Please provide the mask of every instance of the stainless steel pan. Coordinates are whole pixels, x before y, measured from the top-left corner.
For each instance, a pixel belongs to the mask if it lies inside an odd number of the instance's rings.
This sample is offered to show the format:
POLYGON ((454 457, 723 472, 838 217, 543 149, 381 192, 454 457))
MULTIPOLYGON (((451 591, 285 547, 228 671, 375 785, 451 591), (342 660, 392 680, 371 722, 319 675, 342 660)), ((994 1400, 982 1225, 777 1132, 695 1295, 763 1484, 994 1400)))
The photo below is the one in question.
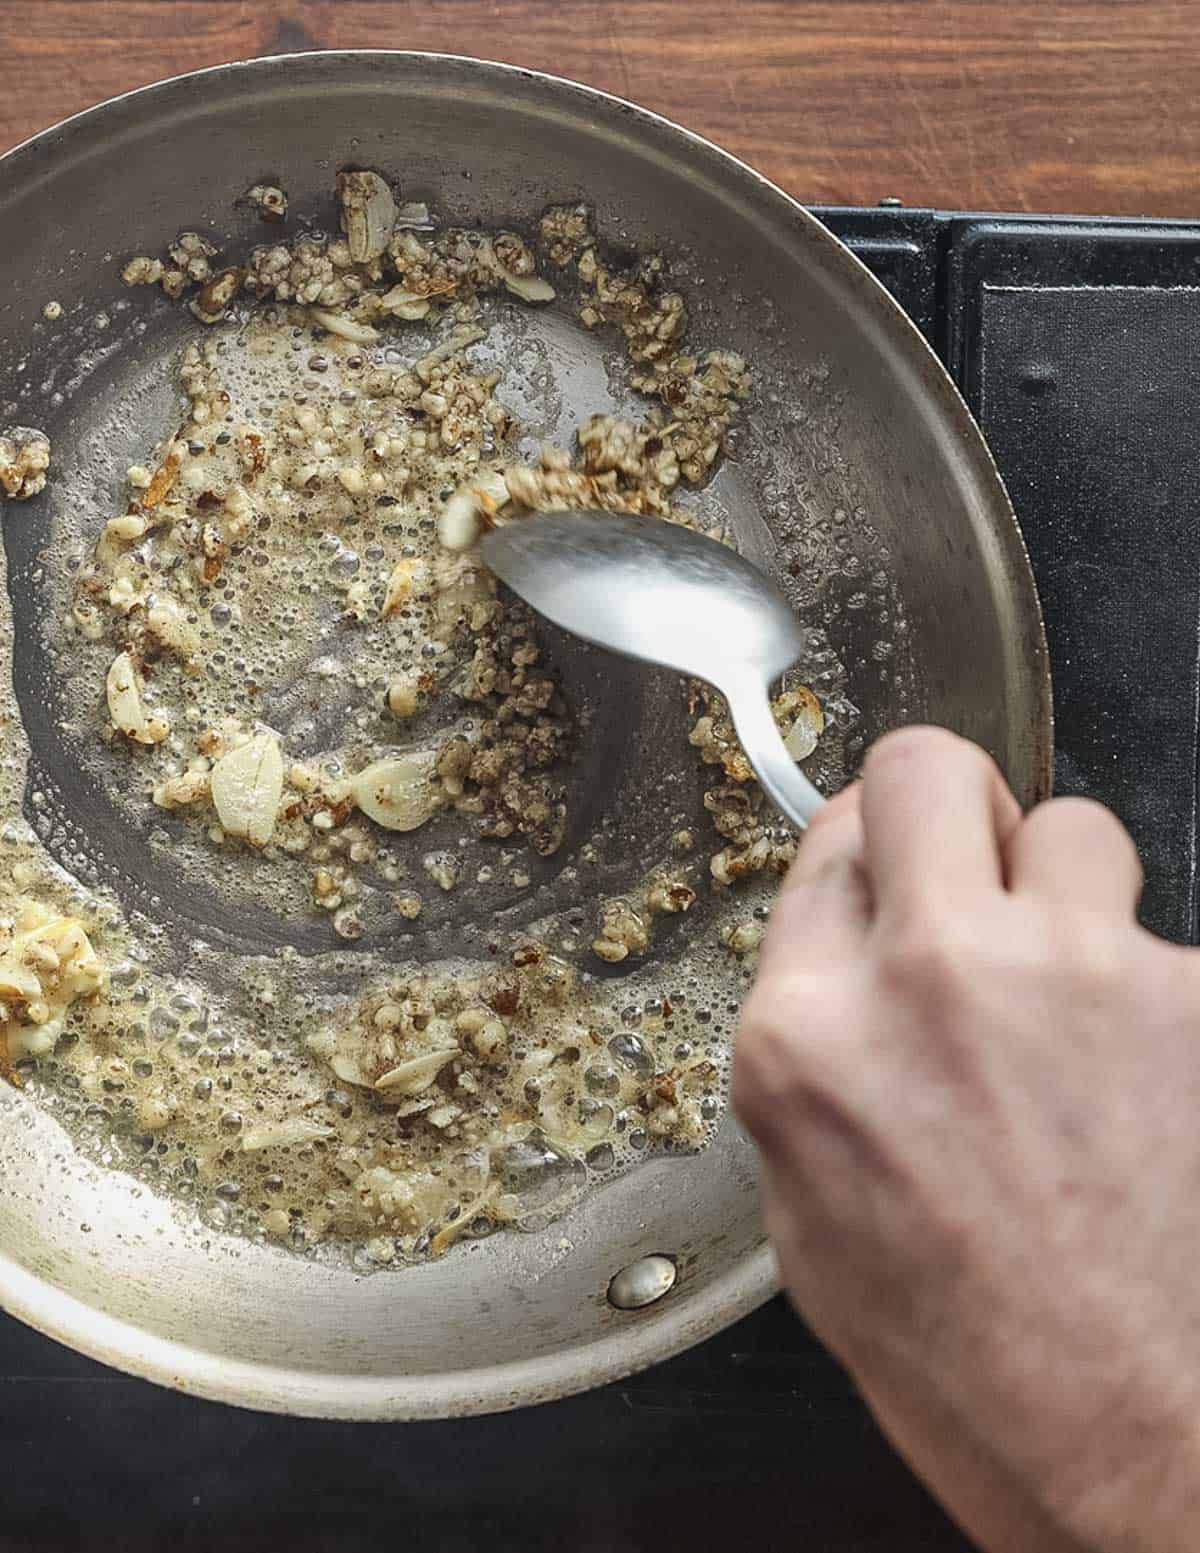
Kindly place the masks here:
MULTIPOLYGON (((272 58, 185 76, 109 102, 46 132, 0 160, 0 417, 49 429, 63 475, 143 449, 170 410, 167 363, 184 327, 179 311, 130 301, 115 281, 119 261, 200 223, 240 244, 262 239, 232 200, 265 174, 287 186, 295 210, 327 213, 332 173, 342 161, 381 167, 448 219, 531 223, 548 202, 586 199, 609 238, 668 253, 682 273, 699 337, 744 351, 759 383, 739 452, 703 498, 728 512, 744 549, 780 566, 801 610, 823 624, 862 716, 830 760, 852 765, 857 744, 896 722, 923 717, 953 726, 993 750, 1025 803, 1046 794, 1050 770, 1050 705, 1042 625, 1024 550, 989 452, 947 377, 912 325, 855 259, 791 199, 715 147, 631 105, 559 79, 454 57, 365 52, 272 58), (52 296, 64 305, 64 324, 46 327, 40 310, 52 296)), ((0 1299, 7 1310, 76 1348, 165 1384, 254 1407, 359 1419, 449 1415, 517 1406, 601 1383, 691 1345, 752 1309, 776 1287, 758 1216, 754 1155, 731 1120, 701 1157, 653 1161, 592 1195, 561 1225, 462 1246, 436 1265, 367 1278, 211 1233, 119 1173, 90 1165, 24 1096, 0 1098, 0 1299), (669 1257, 678 1273, 669 1294, 638 1311, 620 1310, 606 1297, 613 1275, 651 1253, 669 1257)), ((140 849, 110 832, 102 794, 88 793, 53 718, 55 693, 42 652, 38 552, 74 520, 61 492, 5 518, 16 627, 15 676, 36 765, 63 810, 63 834, 90 835, 98 867, 124 891, 158 890, 183 927, 203 931, 204 909, 164 877, 145 878, 140 849)), ((553 309, 528 347, 552 367, 559 398, 530 410, 542 433, 591 409, 606 380, 600 348, 553 309)), ((621 761, 604 769, 635 800, 658 758, 633 735, 654 730, 665 692, 653 679, 621 684, 621 761)), ((97 474, 90 490, 68 482, 93 531, 116 495, 97 474)), ((269 919, 209 925, 271 949, 283 930, 269 919)))

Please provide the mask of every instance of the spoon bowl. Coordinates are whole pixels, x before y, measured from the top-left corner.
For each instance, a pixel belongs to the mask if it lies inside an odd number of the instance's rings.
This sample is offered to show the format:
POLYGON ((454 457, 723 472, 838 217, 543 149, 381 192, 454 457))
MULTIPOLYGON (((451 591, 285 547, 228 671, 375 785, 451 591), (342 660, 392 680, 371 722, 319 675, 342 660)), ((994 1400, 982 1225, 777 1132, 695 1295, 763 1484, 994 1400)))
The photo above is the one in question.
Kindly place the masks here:
POLYGON ((489 532, 480 545, 485 562, 517 595, 552 622, 602 647, 707 681, 725 696, 742 746, 768 796, 792 823, 804 827, 824 801, 788 753, 770 710, 769 687, 805 651, 806 634, 778 589, 759 569, 727 546, 681 525, 627 514, 581 511, 537 515, 489 532))

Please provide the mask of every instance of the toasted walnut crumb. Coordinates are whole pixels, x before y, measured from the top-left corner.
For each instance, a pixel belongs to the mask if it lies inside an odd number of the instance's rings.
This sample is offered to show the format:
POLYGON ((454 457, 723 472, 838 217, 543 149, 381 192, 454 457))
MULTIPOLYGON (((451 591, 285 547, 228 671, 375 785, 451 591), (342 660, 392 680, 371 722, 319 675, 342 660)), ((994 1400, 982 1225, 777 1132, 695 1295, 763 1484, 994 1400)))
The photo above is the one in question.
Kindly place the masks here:
MULTIPOLYGON (((760 816, 761 796, 750 765, 738 741, 725 702, 712 688, 697 683, 691 688, 692 704, 704 707, 688 737, 707 764, 720 765, 731 780, 724 786, 707 791, 704 801, 718 833, 735 844, 718 852, 711 860, 711 874, 718 883, 726 885, 763 869, 784 872, 795 854, 795 839, 773 823, 765 823, 760 816)), ((824 716, 818 697, 803 684, 782 692, 772 703, 772 710, 790 754, 799 761, 812 752, 824 727, 824 716)))
POLYGON ((649 944, 649 933, 644 920, 627 901, 618 900, 609 903, 603 908, 598 936, 592 943, 593 952, 600 958, 611 963, 622 961, 631 953, 642 953, 649 944))
POLYGON ((343 907, 334 913, 332 920, 332 926, 340 938, 347 940, 354 940, 362 936, 365 928, 360 917, 352 907, 343 907))
POLYGON ((199 292, 189 303, 191 311, 204 324, 213 324, 221 320, 240 289, 244 278, 244 271, 231 267, 208 279, 199 292))
POLYGON ((12 1065, 24 1056, 40 1056, 49 1052, 62 1032, 67 1011, 76 1000, 97 998, 108 986, 108 972, 94 950, 81 922, 28 901, 14 918, 0 923, 0 1074, 16 1083, 12 1065))
POLYGON ((208 770, 193 770, 165 780, 154 787, 152 796, 155 804, 165 809, 172 809, 189 805, 209 797, 211 780, 208 770))
POLYGON ((168 255, 179 270, 183 271, 189 281, 199 283, 207 281, 211 273, 210 259, 218 253, 217 247, 198 233, 190 231, 180 233, 174 242, 168 245, 168 255))
POLYGON ((44 490, 51 457, 51 445, 45 434, 35 429, 18 427, 0 433, 0 492, 13 500, 25 500, 44 490))
POLYGON ((728 713, 722 701, 720 709, 698 718, 689 735, 689 743, 698 748, 705 763, 722 765, 726 773, 734 782, 745 783, 753 781, 753 769, 737 741, 728 713))
POLYGON ((163 277, 164 267, 161 260, 145 256, 138 256, 129 261, 122 272, 122 280, 128 286, 155 284, 163 277))
POLYGON ((676 914, 688 911, 695 901, 696 897, 695 891, 681 881, 664 880, 655 882, 648 891, 646 901, 649 911, 667 914, 676 914))
POLYGON ((248 190, 242 198, 244 202, 255 208, 262 219, 274 223, 281 223, 286 219, 288 211, 288 196, 282 188, 268 184, 256 184, 248 190))
POLYGON ((455 888, 459 880, 460 867, 456 859, 448 853, 432 853, 423 858, 423 868, 430 878, 443 890, 449 892, 455 888))
POLYGON ((558 265, 565 265, 578 256, 591 239, 589 212, 585 205, 552 207, 543 216, 540 225, 542 240, 547 244, 551 259, 558 265))

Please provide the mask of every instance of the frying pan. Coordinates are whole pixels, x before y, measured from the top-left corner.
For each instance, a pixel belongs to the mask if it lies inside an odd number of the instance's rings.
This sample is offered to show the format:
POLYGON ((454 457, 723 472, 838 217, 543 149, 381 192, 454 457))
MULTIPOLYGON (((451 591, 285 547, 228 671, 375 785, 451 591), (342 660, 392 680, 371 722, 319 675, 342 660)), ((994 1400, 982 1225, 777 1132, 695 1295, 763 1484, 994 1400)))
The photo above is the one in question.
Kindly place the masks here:
MULTIPOLYGON (((13 671, 34 783, 55 818, 42 828, 52 849, 87 853, 98 878, 135 903, 149 893, 183 936, 211 934, 251 953, 274 954, 291 929, 264 909, 229 918, 172 874, 170 857, 123 833, 57 712, 65 666, 45 646, 53 590, 45 562, 118 508, 119 472, 159 435, 172 415, 171 362, 188 325, 182 310, 118 286, 119 264, 195 227, 224 236, 233 250, 265 238, 236 196, 262 178, 285 185, 295 210, 329 222, 332 178, 339 165, 377 166, 447 221, 531 227, 547 203, 586 200, 611 246, 665 253, 689 299, 693 339, 742 351, 756 375, 739 445, 699 500, 730 526, 741 549, 774 569, 825 643, 821 684, 835 713, 821 780, 837 782, 876 733, 919 718, 949 725, 993 751, 1023 804, 1049 791, 1052 721, 1044 639, 1028 562, 1005 492, 980 434, 924 340, 858 262, 791 198, 712 145, 630 104, 563 80, 459 57, 346 51, 273 58, 186 75, 110 101, 37 136, 0 160, 0 420, 44 427, 54 441, 56 479, 44 497, 4 514, 14 620, 13 671), (64 307, 58 325, 41 317, 51 297, 64 307)), ((679 1351, 749 1312, 777 1287, 759 1219, 754 1152, 730 1117, 704 1153, 651 1160, 593 1192, 565 1219, 536 1234, 503 1234, 456 1248, 440 1262, 371 1276, 218 1233, 130 1177, 84 1156, 46 1111, 15 1090, 0 1097, 0 1301, 10 1313, 86 1353, 164 1384, 252 1407, 346 1419, 445 1416, 515 1407, 599 1384, 679 1351)), ((620 820, 612 877, 654 849, 640 799, 666 779, 662 721, 676 716, 677 686, 592 659, 604 707, 583 796, 620 820)), ((558 435, 622 389, 606 345, 557 307, 522 320, 511 353, 535 363, 523 416, 538 437, 558 435)), ((539 882, 561 903, 571 889, 561 857, 539 882)), ((457 931, 450 918, 429 924, 430 943, 457 931)))

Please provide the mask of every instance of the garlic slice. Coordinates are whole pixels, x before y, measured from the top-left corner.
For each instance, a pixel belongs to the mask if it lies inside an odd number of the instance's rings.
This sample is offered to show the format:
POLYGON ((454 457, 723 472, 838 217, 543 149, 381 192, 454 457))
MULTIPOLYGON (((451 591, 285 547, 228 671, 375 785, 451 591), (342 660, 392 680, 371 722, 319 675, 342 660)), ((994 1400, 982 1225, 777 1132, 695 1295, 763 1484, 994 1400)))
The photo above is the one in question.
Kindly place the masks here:
POLYGON ((396 218, 396 204, 390 187, 379 174, 368 170, 339 173, 337 181, 342 208, 341 224, 346 235, 351 257, 355 263, 367 263, 383 254, 391 238, 396 218))
POLYGON ((143 704, 141 680, 130 654, 122 651, 111 663, 106 679, 106 696, 110 717, 115 727, 128 738, 140 744, 151 745, 159 743, 170 733, 170 724, 161 717, 147 715, 143 704))
POLYGON ((261 848, 269 842, 273 833, 283 786, 283 762, 278 739, 271 733, 261 733, 241 744, 217 761, 211 772, 211 797, 226 833, 243 838, 261 848))
POLYGON ((397 561, 390 576, 380 613, 381 618, 386 618, 407 603, 414 595, 427 592, 429 583, 429 571, 427 563, 422 557, 404 557, 397 561))
POLYGON ((375 1082, 374 1089, 381 1093, 409 1096, 421 1093, 430 1087, 443 1067, 452 1059, 460 1054, 460 1047, 451 1047, 424 1054, 401 1063, 382 1075, 375 1082))
POLYGON ((428 315, 431 305, 427 297, 423 294, 414 292, 404 285, 397 285, 384 294, 380 299, 380 306, 386 312, 407 321, 417 321, 428 315))
POLYGON ((824 715, 818 698, 808 687, 799 686, 779 697, 774 704, 777 722, 785 729, 784 742, 793 760, 800 761, 813 753, 824 729, 824 715))
POLYGON ((329 332, 354 343, 366 345, 377 342, 380 337, 379 332, 372 326, 358 322, 344 314, 317 307, 309 307, 309 315, 314 321, 329 332))
POLYGON ((329 1059, 332 1070, 342 1082, 365 1088, 372 1087, 371 1082, 363 1073, 357 1061, 347 1054, 335 1052, 329 1059))
POLYGON ((450 551, 461 552, 473 546, 486 526, 490 526, 496 514, 510 499, 507 483, 502 475, 492 470, 484 470, 459 487, 446 502, 438 518, 438 538, 443 547, 450 551))
POLYGON ((411 831, 423 824, 443 806, 443 795, 434 782, 436 752, 421 750, 376 761, 349 780, 348 790, 359 808, 384 828, 399 831, 411 831))
POLYGON ((509 270, 502 268, 504 283, 508 290, 526 302, 549 302, 555 299, 556 291, 547 281, 537 275, 520 276, 509 270))
POLYGON ((312 1121, 306 1118, 286 1118, 277 1123, 270 1123, 243 1131, 241 1141, 242 1151, 255 1151, 270 1147, 280 1147, 327 1139, 335 1137, 335 1129, 312 1121))

